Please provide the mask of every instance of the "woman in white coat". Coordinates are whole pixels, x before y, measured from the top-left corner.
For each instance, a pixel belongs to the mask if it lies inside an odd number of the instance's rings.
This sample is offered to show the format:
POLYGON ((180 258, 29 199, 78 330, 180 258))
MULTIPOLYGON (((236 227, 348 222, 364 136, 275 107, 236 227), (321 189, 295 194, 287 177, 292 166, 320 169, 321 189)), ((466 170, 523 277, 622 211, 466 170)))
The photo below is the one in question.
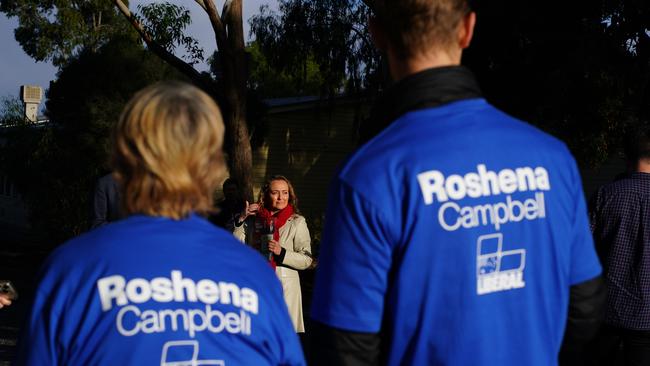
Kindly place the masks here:
POLYGON ((258 203, 254 204, 246 204, 246 208, 241 214, 235 226, 234 233, 238 239, 250 245, 261 252, 268 258, 282 284, 285 299, 296 332, 304 332, 302 301, 300 282, 298 271, 309 268, 313 261, 311 254, 310 237, 305 218, 299 214, 296 196, 293 187, 288 179, 282 176, 277 175, 270 178, 262 188, 258 203), (246 219, 253 215, 255 219, 246 219))

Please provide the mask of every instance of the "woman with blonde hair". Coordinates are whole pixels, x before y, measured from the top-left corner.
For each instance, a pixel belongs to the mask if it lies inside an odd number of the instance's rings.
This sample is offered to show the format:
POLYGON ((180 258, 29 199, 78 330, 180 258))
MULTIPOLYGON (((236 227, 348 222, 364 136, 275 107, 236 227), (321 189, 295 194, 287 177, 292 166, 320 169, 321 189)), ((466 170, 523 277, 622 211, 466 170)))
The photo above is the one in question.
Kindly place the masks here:
POLYGON ((121 190, 122 204, 127 217, 111 223, 73 239, 56 250, 45 263, 19 352, 19 365, 162 365, 181 364, 274 365, 283 364, 304 365, 304 357, 284 305, 281 289, 267 265, 255 252, 243 246, 228 232, 209 223, 203 216, 212 210, 212 194, 222 178, 225 169, 222 151, 224 128, 219 108, 207 94, 188 84, 169 82, 150 86, 137 93, 126 106, 113 134, 113 162, 114 174, 121 190))
POLYGON ((299 212, 297 204, 298 200, 291 182, 285 177, 280 175, 274 175, 264 185, 260 193, 258 203, 250 204, 246 203, 246 207, 238 219, 234 232, 235 236, 244 242, 248 242, 256 249, 260 251, 270 262, 282 284, 284 296, 296 332, 301 333, 305 331, 303 317, 302 300, 300 282, 298 271, 309 268, 313 262, 311 254, 311 240, 305 219, 299 212), (255 220, 245 220, 250 216, 255 216, 255 220))

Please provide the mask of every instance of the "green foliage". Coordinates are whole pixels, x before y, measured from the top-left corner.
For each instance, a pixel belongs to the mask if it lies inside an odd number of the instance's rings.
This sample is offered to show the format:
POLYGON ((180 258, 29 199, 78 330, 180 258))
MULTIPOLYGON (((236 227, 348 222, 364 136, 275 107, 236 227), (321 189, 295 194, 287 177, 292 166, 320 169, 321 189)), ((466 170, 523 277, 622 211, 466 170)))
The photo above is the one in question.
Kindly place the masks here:
POLYGON ((22 123, 25 121, 22 102, 16 97, 5 96, 5 97, 0 98, 0 127, 14 126, 22 123))
POLYGON ((320 95, 333 95, 345 90, 356 93, 369 88, 377 88, 378 81, 379 57, 371 42, 365 23, 370 11, 360 0, 280 0, 278 14, 264 6, 260 8, 260 14, 251 19, 251 34, 255 36, 260 52, 265 56, 269 66, 274 70, 291 76, 300 82, 307 83, 310 64, 317 64, 322 80, 320 95))
POLYGON ((110 1, 100 0, 87 0, 83 1, 63 0, 58 1, 44 0, 2 0, 0 4, 0 12, 4 13, 9 17, 18 17, 19 25, 15 32, 15 37, 25 52, 36 61, 51 61, 56 66, 64 66, 67 60, 76 55, 83 50, 96 50, 114 36, 129 34, 135 39, 136 35, 110 1))
MULTIPOLYGON (((56 66, 64 66, 68 60, 83 51, 96 50, 112 38, 128 36, 134 40, 138 39, 137 35, 119 12, 111 1, 97 0, 74 1, 70 0, 53 1, 45 0, 1 0, 0 11, 11 17, 18 17, 19 25, 15 32, 15 37, 25 52, 37 61, 51 61, 56 66)), ((183 47, 191 64, 198 62, 203 60, 203 52, 195 38, 184 35, 185 28, 192 22, 189 11, 181 6, 168 3, 152 3, 145 5, 139 5, 138 9, 142 14, 138 17, 146 29, 160 45, 173 52, 178 45, 183 47)))
MULTIPOLYGON (((246 122, 249 133, 249 140, 253 150, 263 145, 268 132, 267 109, 267 105, 263 102, 263 98, 276 97, 284 96, 283 92, 286 92, 288 87, 282 78, 272 74, 267 68, 265 61, 262 55, 253 55, 257 53, 253 43, 246 50, 249 60, 253 66, 251 72, 256 76, 249 76, 249 81, 246 96, 246 122), (278 91, 272 90, 266 86, 268 81, 271 85, 278 88, 278 91), (269 95, 265 94, 267 92, 271 93, 269 95)), ((222 71, 218 51, 216 51, 207 60, 210 70, 208 77, 215 80, 219 83, 222 71)), ((228 138, 224 142, 224 151, 231 151, 228 138)), ((287 82, 294 82, 289 77, 287 82)))
POLYGON ((47 93, 47 115, 51 121, 46 126, 23 125, 6 132, 6 144, 0 148, 0 169, 8 173, 27 205, 30 213, 30 220, 36 232, 45 233, 54 245, 88 228, 91 195, 96 179, 106 172, 110 130, 118 118, 124 105, 136 91, 151 83, 162 79, 177 78, 178 74, 159 59, 144 50, 140 44, 129 39, 117 39, 108 43, 95 52, 83 52, 60 71, 58 77, 47 93))
POLYGON ((189 36, 185 36, 184 32, 187 26, 191 24, 191 18, 189 10, 181 6, 165 2, 166 3, 153 3, 145 5, 138 5, 138 11, 142 14, 141 21, 146 31, 153 36, 154 40, 160 45, 169 51, 173 53, 177 46, 183 46, 187 55, 186 57, 191 65, 203 60, 203 49, 199 47, 198 42, 195 38, 189 36))
POLYGON ((307 57, 305 61, 305 68, 304 73, 293 74, 285 70, 280 71, 274 68, 269 62, 266 56, 262 53, 258 42, 254 41, 247 47, 247 51, 250 57, 249 87, 254 90, 259 94, 267 98, 288 97, 303 95, 319 95, 321 86, 324 82, 324 78, 320 71, 319 65, 315 61, 313 55, 307 57))

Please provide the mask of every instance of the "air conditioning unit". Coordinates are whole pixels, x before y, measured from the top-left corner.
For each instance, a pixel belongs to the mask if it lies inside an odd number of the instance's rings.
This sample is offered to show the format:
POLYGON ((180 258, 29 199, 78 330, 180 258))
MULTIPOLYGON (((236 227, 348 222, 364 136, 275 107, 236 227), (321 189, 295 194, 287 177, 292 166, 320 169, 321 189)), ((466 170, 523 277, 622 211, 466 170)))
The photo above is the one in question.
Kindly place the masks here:
POLYGON ((33 122, 37 122, 38 112, 38 107, 41 102, 43 95, 43 90, 40 86, 23 85, 21 88, 21 100, 24 104, 25 118, 33 122))
POLYGON ((24 85, 21 88, 21 100, 25 103, 35 103, 39 104, 42 100, 43 93, 43 89, 38 86, 24 85))

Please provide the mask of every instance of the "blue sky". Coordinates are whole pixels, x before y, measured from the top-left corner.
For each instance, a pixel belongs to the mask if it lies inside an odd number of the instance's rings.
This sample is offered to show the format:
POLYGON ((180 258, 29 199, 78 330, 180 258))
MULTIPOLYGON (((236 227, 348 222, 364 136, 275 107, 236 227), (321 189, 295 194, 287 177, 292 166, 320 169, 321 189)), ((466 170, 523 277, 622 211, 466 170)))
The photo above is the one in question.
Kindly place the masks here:
MULTIPOLYGON (((18 23, 16 18, 10 19, 0 12, 0 97, 11 97, 18 96, 20 84, 37 85, 47 88, 50 80, 54 80, 57 69, 49 63, 37 62, 26 55, 14 37, 14 30, 18 23)), ((204 49, 206 55, 211 55, 216 48, 213 31, 210 25, 208 17, 200 7, 193 0, 178 0, 171 2, 183 5, 193 13, 193 22, 187 32, 196 38, 204 49)), ((244 31, 248 38, 248 19, 259 12, 259 6, 266 4, 273 9, 277 9, 277 0, 243 0, 244 31)), ((135 10, 138 4, 145 4, 153 1, 133 0, 130 6, 131 10, 135 10)), ((218 9, 222 8, 223 0, 215 0, 218 9)), ((207 65, 198 65, 198 69, 203 70, 207 69, 207 65)))

